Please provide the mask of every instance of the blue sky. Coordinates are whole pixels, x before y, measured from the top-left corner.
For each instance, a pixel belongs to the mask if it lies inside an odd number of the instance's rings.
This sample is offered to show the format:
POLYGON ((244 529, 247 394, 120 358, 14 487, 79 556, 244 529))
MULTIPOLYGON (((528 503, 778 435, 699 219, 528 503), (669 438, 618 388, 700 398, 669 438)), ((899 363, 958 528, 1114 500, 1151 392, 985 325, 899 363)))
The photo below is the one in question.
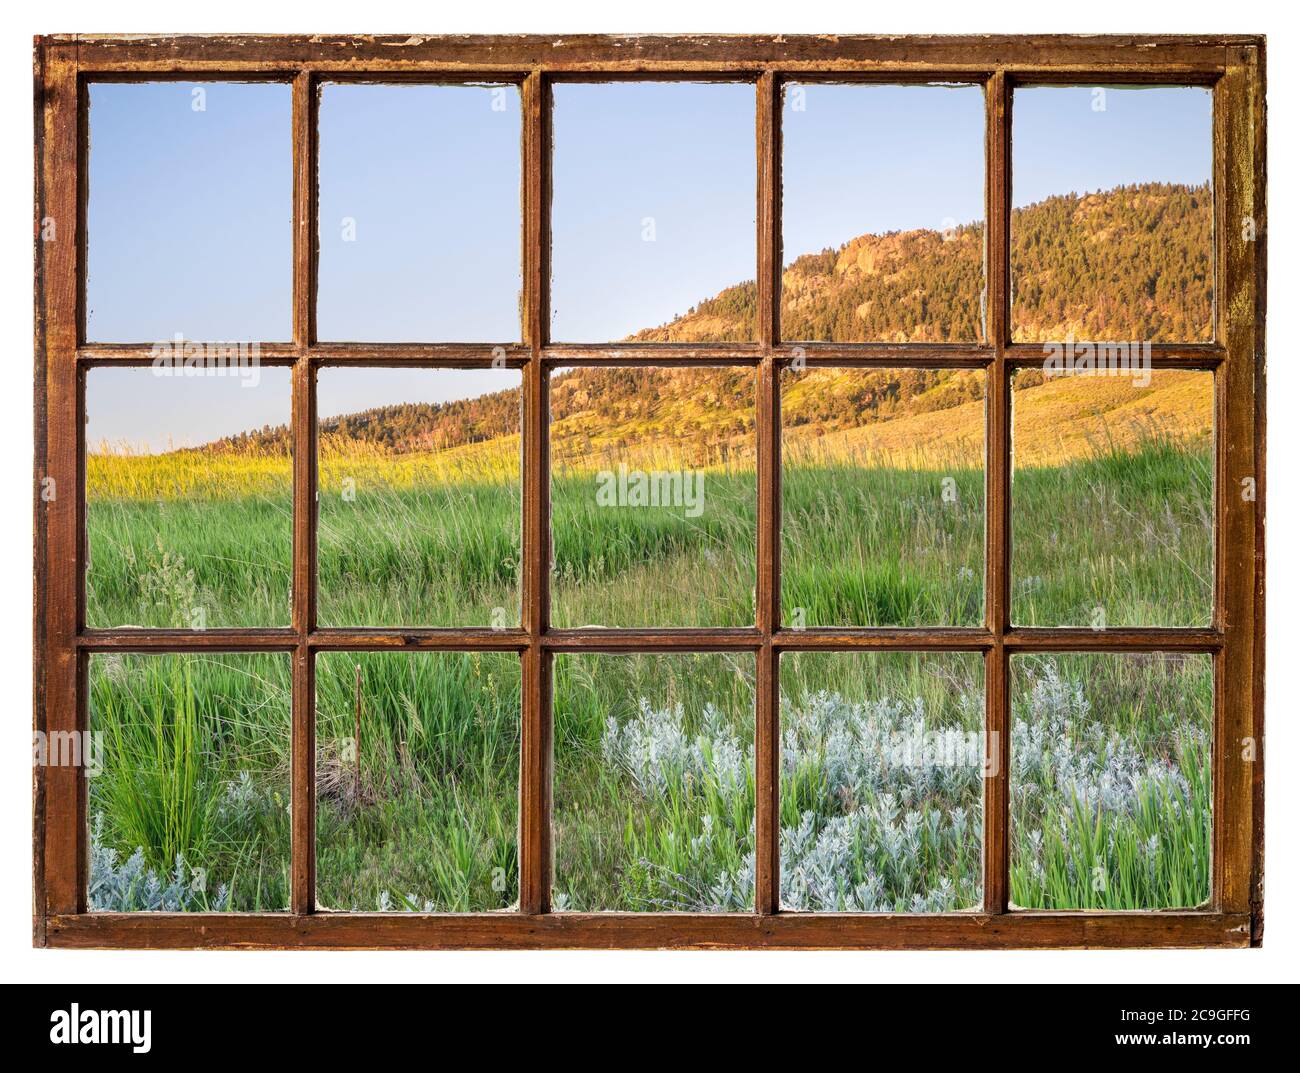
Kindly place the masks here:
MULTIPOLYGON (((285 84, 155 83, 91 86, 88 335, 94 341, 146 341, 185 337, 274 341, 290 337, 292 210, 290 93, 285 84)), ((319 334, 322 339, 507 342, 520 337, 519 99, 515 87, 396 86, 325 86, 321 105, 319 334)), ((659 324, 731 284, 755 278, 755 92, 751 85, 613 83, 554 86, 552 338, 574 342, 607 342, 659 324)), ((811 85, 788 88, 783 108, 783 239, 785 260, 871 232, 967 223, 983 216, 983 95, 971 87, 811 85)), ((1013 113, 1013 201, 1020 206, 1056 194, 1144 181, 1203 182, 1211 175, 1210 97, 1201 89, 1105 89, 1105 111, 1094 111, 1092 88, 1017 89, 1013 113)), ((126 441, 156 450, 288 419, 287 381, 263 369, 263 387, 243 389, 237 380, 168 380, 143 371, 90 374, 87 442, 126 441)), ((496 389, 500 374, 377 371, 320 385, 320 412, 324 416, 399 401, 438 401, 496 389)))
POLYGON ((318 298, 318 338, 329 341, 430 342, 516 342, 520 339, 519 304, 521 285, 521 126, 519 89, 514 86, 327 85, 322 90, 319 137, 320 248, 318 298))
POLYGON ((1158 181, 1201 185, 1212 176, 1212 107, 1209 89, 1180 87, 1029 87, 1015 91, 1013 103, 1013 203, 1017 207, 1038 202, 1054 194, 1091 192, 1127 183, 1158 181), (1104 100, 1104 111, 1094 110, 1094 99, 1104 100), (1100 88, 1105 98, 1094 97, 1100 88))
POLYGON ((287 84, 104 83, 90 86, 90 126, 87 301, 87 337, 100 342, 148 342, 171 338, 178 331, 197 339, 284 341, 291 336, 292 226, 291 98, 287 84))
POLYGON ((984 109, 982 89, 975 87, 843 85, 811 84, 787 87, 783 111, 783 258, 787 264, 802 254, 838 246, 859 234, 918 228, 942 229, 983 217, 984 181, 984 109))
POLYGON ((565 342, 609 342, 662 323, 726 287, 755 277, 756 209, 755 89, 752 85, 718 84, 613 83, 556 85, 553 92, 552 339, 565 342))

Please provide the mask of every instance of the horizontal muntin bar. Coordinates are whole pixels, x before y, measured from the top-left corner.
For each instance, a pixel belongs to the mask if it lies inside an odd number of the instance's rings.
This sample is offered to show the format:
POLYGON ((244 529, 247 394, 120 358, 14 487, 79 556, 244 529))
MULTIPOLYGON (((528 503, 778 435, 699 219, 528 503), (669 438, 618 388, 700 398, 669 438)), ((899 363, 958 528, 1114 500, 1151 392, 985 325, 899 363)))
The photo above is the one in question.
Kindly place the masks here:
POLYGON ((202 68, 225 63, 238 69, 338 65, 353 68, 366 61, 398 67, 435 63, 463 69, 495 70, 537 66, 570 70, 587 66, 644 69, 714 65, 723 70, 744 66, 897 66, 901 68, 1100 68, 1114 72, 1129 66, 1138 73, 1153 70, 1216 69, 1228 62, 1230 45, 1259 45, 1261 37, 1248 35, 823 35, 646 34, 642 35, 338 35, 288 36, 246 34, 160 35, 54 35, 46 39, 53 47, 75 47, 84 68, 202 68))
POLYGON ((939 367, 986 368, 996 361, 996 347, 977 343, 945 344, 911 343, 898 344, 880 343, 780 342, 773 347, 772 354, 784 366, 798 359, 819 366, 939 367))
POLYGON ((190 630, 121 627, 109 629, 84 629, 76 639, 77 649, 88 652, 164 652, 182 653, 204 651, 218 652, 253 651, 292 651, 298 646, 298 635, 290 628, 259 628, 237 629, 221 628, 190 630))
POLYGON ((612 343, 608 344, 549 344, 540 349, 543 362, 550 365, 647 364, 759 364, 763 357, 763 347, 757 343, 707 344, 631 344, 612 343))
POLYGON ((580 949, 753 948, 823 949, 1024 948, 1248 947, 1250 940, 1250 916, 1193 910, 1183 911, 918 914, 826 914, 566 913, 531 915, 508 911, 476 914, 344 913, 321 911, 308 914, 98 913, 50 917, 47 943, 55 947, 244 948, 576 948, 580 949))
POLYGON ((685 652, 698 651, 756 651, 763 646, 763 634, 756 628, 619 629, 595 627, 576 629, 551 629, 541 635, 540 642, 547 650, 561 652, 648 652, 665 650, 685 652))
POLYGON ((357 650, 362 651, 521 651, 529 647, 529 637, 526 631, 517 627, 503 630, 434 628, 426 629, 359 629, 333 628, 317 629, 308 635, 307 646, 317 651, 357 650))
POLYGON ((508 343, 475 343, 471 342, 374 344, 347 342, 317 342, 307 347, 306 352, 311 363, 319 366, 417 364, 445 364, 453 362, 470 362, 480 366, 502 361, 512 368, 527 364, 532 352, 530 347, 516 341, 508 343))
MULTIPOLYGON (((1214 369, 1227 360, 1227 349, 1218 343, 1195 344, 1150 343, 1150 355, 1152 368, 1214 369)), ((1055 340, 1044 343, 1013 343, 1004 348, 1005 359, 1008 365, 1019 368, 1041 368, 1053 346, 1066 346, 1067 340, 1055 340)), ((1094 348, 1125 344, 1125 341, 1080 339, 1072 341, 1075 348, 1090 346, 1094 348)), ((1126 372, 1108 374, 1124 376, 1126 372)), ((1128 341, 1128 345, 1140 341, 1128 341)))
MULTIPOLYGON (((284 343, 264 343, 253 341, 188 339, 184 342, 207 347, 227 342, 256 349, 256 360, 263 364, 290 365, 304 357, 315 366, 352 365, 367 366, 422 364, 433 367, 455 365, 482 367, 503 361, 509 367, 519 367, 527 363, 532 353, 530 348, 517 342, 508 344, 452 343, 427 344, 413 343, 321 343, 303 347, 284 343)), ((170 359, 173 355, 157 352, 153 343, 128 344, 86 344, 77 349, 77 363, 84 365, 150 365, 160 356, 170 359)), ((214 355, 195 360, 194 365, 222 365, 223 357, 214 355)), ((171 340, 158 342, 170 344, 171 340)))
POLYGON ((852 650, 890 649, 905 651, 975 651, 993 648, 996 642, 993 634, 982 628, 818 628, 796 629, 785 628, 775 631, 772 640, 773 646, 783 651, 852 650))
MULTIPOLYGON (((521 343, 317 343, 302 347, 289 343, 246 342, 257 349, 257 360, 266 365, 290 365, 304 356, 317 367, 411 365, 479 367, 503 360, 508 367, 522 367, 531 359, 533 349, 521 343)), ((816 365, 983 368, 997 360, 997 347, 981 344, 782 342, 770 348, 773 357, 784 365, 799 358, 816 365)), ((766 352, 760 343, 700 344, 548 344, 539 350, 546 365, 638 364, 643 365, 704 364, 758 364, 766 352)), ((1215 369, 1228 359, 1226 348, 1216 343, 1196 344, 1152 343, 1150 355, 1153 368, 1215 369)), ((149 365, 159 356, 154 343, 85 343, 76 349, 77 362, 84 366, 149 365)), ((1046 343, 1014 343, 1001 349, 1007 364, 1019 368, 1041 367, 1052 345, 1065 345, 1065 339, 1046 343)), ((1075 346, 1105 346, 1107 341, 1074 340, 1075 346)), ((195 339, 186 341, 205 346, 232 341, 195 339)), ((195 364, 208 364, 207 357, 195 364)))
MULTIPOLYGON (((109 344, 94 343, 80 345, 76 351, 77 364, 85 367, 108 366, 150 366, 160 357, 169 363, 191 364, 189 358, 155 350, 155 343, 109 344)), ((233 346, 256 348, 255 357, 245 351, 239 351, 229 357, 252 361, 269 366, 291 366, 306 352, 292 343, 266 343, 236 340, 187 340, 183 341, 205 347, 228 343, 233 346)), ((216 355, 193 361, 194 366, 217 367, 230 362, 216 355)), ((173 344, 173 340, 160 340, 159 343, 173 344)))
POLYGON ((1003 634, 1002 645, 1010 651, 1073 651, 1192 652, 1213 653, 1224 647, 1225 637, 1222 631, 1211 628, 1140 627, 1120 627, 1101 630, 1085 628, 1014 628, 1003 634))
MULTIPOLYGON (((119 628, 106 630, 86 630, 77 638, 77 648, 92 652, 272 651, 294 651, 302 641, 292 628, 183 630, 119 628)), ((339 629, 327 628, 313 631, 306 636, 307 648, 317 650, 484 650, 513 651, 528 648, 528 634, 520 628, 501 630, 481 629, 427 628, 422 629, 382 628, 339 629)))

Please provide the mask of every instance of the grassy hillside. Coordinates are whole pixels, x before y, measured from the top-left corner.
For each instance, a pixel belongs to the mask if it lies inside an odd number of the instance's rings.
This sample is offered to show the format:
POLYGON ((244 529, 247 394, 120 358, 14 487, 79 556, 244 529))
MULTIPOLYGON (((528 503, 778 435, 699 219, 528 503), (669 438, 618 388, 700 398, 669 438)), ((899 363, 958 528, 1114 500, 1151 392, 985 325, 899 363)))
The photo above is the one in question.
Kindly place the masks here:
MULTIPOLYGON (((1012 213, 1016 338, 1027 341, 1072 337, 1144 341, 1204 339, 1211 325, 1211 198, 1208 188, 1150 184, 1090 194, 1058 196, 1012 213)), ((782 303, 784 338, 929 342, 979 339, 983 226, 971 225, 943 233, 927 230, 858 236, 837 249, 799 256, 784 270, 782 303)), ((702 452, 726 452, 751 424, 749 375, 743 370, 618 371, 617 376, 584 367, 552 376, 552 457, 569 462, 653 443, 658 451, 703 463, 702 452)), ((979 420, 982 379, 966 371, 884 372, 868 379, 823 369, 792 382, 782 404, 785 426, 845 427, 880 421, 882 429, 853 434, 867 448, 966 449, 979 420)), ((495 443, 493 453, 520 428, 520 394, 514 390, 437 404, 417 403, 383 407, 325 420, 322 427, 327 453, 352 454, 361 445, 377 455, 442 452, 451 444, 464 457, 466 445, 495 443)), ((1099 413, 1122 423, 1203 428, 1209 413, 1191 415, 1191 389, 1133 392, 1129 380, 1090 379, 1069 389, 1063 382, 1040 396, 1048 437, 1025 437, 1021 459, 1030 462, 1054 450, 1074 450, 1096 438, 1099 413)), ((756 297, 752 281, 727 289, 663 326, 638 332, 630 339, 642 342, 711 342, 744 340, 756 297)), ((288 449, 287 429, 270 427, 222 440, 214 449, 288 449)))

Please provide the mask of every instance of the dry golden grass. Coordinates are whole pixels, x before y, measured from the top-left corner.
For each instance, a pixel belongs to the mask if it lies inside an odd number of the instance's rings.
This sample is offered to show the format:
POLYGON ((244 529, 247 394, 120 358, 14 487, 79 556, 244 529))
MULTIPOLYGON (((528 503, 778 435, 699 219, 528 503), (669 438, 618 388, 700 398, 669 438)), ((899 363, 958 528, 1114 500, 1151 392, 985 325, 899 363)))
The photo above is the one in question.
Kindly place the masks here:
MULTIPOLYGON (((1149 387, 1136 387, 1130 377, 1064 376, 1013 392, 1014 457, 1018 465, 1056 465, 1117 450, 1133 450, 1143 441, 1164 436, 1193 441, 1209 440, 1213 429, 1213 381, 1210 373, 1166 370, 1153 372, 1149 387)), ((985 402, 977 400, 954 407, 893 418, 820 436, 802 428, 785 431, 786 452, 793 457, 814 456, 822 460, 849 457, 890 465, 983 464, 985 402)))

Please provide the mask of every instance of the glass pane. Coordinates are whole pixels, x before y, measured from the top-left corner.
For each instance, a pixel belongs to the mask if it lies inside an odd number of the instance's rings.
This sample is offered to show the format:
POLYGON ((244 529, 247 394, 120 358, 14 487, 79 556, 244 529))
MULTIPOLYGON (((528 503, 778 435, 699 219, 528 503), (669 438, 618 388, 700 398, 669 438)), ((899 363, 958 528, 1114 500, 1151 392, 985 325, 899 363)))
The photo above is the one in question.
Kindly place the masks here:
POLYGON ((785 88, 782 116, 782 239, 784 263, 781 300, 781 336, 785 340, 923 342, 977 341, 982 335, 985 103, 981 87, 793 84, 785 88))
POLYGON ((506 908, 516 903, 518 886, 517 847, 521 690, 519 657, 513 653, 330 653, 317 657, 317 900, 323 907, 356 911, 472 912, 506 908))
POLYGON ((1205 626, 1211 619, 1213 571, 1213 373, 1151 369, 1113 376, 1083 373, 1047 376, 1035 369, 1016 374, 1013 393, 1012 616, 1016 624, 1034 626, 1205 626))
POLYGON ((1197 907, 1209 900, 1211 851, 1213 672, 1209 655, 1091 654, 1012 657, 1011 663, 1013 733, 1011 745, 1011 901, 1021 908, 1135 910, 1197 907))
POLYGON ((983 621, 985 375, 983 371, 906 369, 842 369, 820 367, 782 373, 782 598, 784 622, 797 628, 840 626, 968 626, 983 621))
POLYGON ((470 626, 508 628, 520 623, 519 567, 521 532, 521 373, 517 370, 326 368, 318 375, 319 452, 318 557, 320 622, 332 626, 470 626))
POLYGON ((334 85, 322 88, 319 125, 319 265, 316 332, 320 339, 392 342, 511 342, 520 339, 521 247, 521 128, 519 90, 513 85, 334 85))
POLYGON ((800 653, 781 656, 781 903, 787 909, 829 912, 943 912, 979 908, 982 902, 982 817, 984 762, 984 667, 980 653, 800 653))
POLYGON ((1014 341, 1031 342, 1070 338, 1145 341, 1204 341, 1212 336, 1213 239, 1212 156, 1212 97, 1208 87, 1061 87, 1016 89, 1013 112, 1013 210, 1011 223, 1012 323, 1014 341))
POLYGON ((752 911, 754 902, 754 732, 753 657, 752 653, 660 655, 556 655, 554 685, 554 908, 575 911, 752 911))
POLYGON ((173 341, 177 335, 198 340, 281 341, 291 338, 293 202, 291 88, 284 84, 158 82, 90 84, 87 231, 86 338, 103 342, 173 341))
POLYGON ((551 378, 551 487, 553 547, 552 616, 556 626, 601 625, 615 627, 753 625, 754 617, 756 516, 755 379, 753 368, 586 368, 558 372, 551 378))
POLYGON ((249 363, 195 368, 162 364, 144 368, 94 368, 87 373, 86 479, 88 563, 86 578, 86 620, 90 627, 136 626, 192 629, 288 625, 290 618, 292 534, 292 471, 288 425, 291 406, 290 370, 249 363))
POLYGON ((552 339, 568 342, 606 342, 630 339, 646 342, 713 342, 754 340, 756 321, 756 198, 755 91, 753 85, 627 82, 608 84, 557 84, 553 90, 554 159, 552 173, 552 339))
POLYGON ((88 812, 90 823, 89 906, 94 911, 268 911, 288 908, 290 883, 290 663, 285 654, 160 655, 91 655, 89 667, 88 812))

